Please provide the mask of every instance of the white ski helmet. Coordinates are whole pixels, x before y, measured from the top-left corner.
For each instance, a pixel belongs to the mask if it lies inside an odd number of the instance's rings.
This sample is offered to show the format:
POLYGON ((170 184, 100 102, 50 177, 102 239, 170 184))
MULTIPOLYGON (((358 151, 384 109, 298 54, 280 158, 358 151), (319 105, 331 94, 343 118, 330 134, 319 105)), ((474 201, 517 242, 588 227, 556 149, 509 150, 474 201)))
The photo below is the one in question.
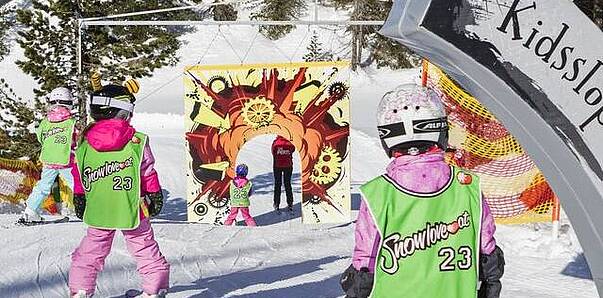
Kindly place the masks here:
POLYGON ((47 103, 53 105, 60 105, 65 106, 71 108, 76 102, 75 98, 72 96, 71 91, 67 88, 63 87, 59 87, 54 89, 48 94, 47 99, 47 103))
POLYGON ((438 94, 430 88, 414 84, 406 84, 400 86, 384 95, 378 106, 377 118, 378 130, 382 145, 390 158, 395 151, 414 155, 424 151, 435 145, 445 150, 447 148, 448 134, 447 116, 442 102, 438 94))

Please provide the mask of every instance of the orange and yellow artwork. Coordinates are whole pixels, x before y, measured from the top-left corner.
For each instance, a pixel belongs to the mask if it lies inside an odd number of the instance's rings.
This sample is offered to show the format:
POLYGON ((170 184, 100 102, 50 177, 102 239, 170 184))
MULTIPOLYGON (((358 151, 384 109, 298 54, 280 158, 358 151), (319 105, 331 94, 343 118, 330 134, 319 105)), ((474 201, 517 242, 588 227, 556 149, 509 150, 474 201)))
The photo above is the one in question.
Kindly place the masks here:
POLYGON ((185 115, 187 163, 187 200, 189 221, 216 224, 222 224, 229 212, 229 185, 234 175, 234 169, 238 153, 246 142, 256 136, 266 134, 275 134, 286 138, 294 144, 301 160, 302 206, 302 222, 307 223, 329 223, 348 222, 350 218, 350 129, 348 68, 349 62, 320 62, 252 65, 192 66, 185 69, 185 115))

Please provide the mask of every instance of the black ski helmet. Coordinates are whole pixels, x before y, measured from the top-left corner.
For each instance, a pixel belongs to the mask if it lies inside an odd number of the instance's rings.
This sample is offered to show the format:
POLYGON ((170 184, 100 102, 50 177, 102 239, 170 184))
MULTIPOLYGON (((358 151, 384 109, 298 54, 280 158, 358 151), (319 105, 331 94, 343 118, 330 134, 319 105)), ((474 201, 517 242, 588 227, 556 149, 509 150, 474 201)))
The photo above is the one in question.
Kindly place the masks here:
POLYGON ((111 84, 103 86, 91 94, 90 99, 90 116, 95 120, 111 119, 116 118, 128 119, 131 115, 133 111, 136 99, 134 93, 138 91, 139 85, 135 80, 130 80, 125 83, 125 86, 111 84))

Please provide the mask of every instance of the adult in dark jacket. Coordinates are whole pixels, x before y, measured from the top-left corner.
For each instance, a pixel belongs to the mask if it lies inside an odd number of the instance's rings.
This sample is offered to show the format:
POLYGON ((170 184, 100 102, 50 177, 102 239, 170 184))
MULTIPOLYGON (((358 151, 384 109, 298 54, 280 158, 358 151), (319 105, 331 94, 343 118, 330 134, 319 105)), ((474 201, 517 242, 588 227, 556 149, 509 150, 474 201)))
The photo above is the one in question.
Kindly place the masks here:
POLYGON ((287 139, 281 136, 277 136, 272 145, 273 164, 274 182, 274 202, 273 206, 276 211, 280 211, 281 184, 284 182, 287 200, 288 210, 292 212, 293 196, 291 183, 291 179, 293 167, 292 155, 295 150, 295 146, 287 139))

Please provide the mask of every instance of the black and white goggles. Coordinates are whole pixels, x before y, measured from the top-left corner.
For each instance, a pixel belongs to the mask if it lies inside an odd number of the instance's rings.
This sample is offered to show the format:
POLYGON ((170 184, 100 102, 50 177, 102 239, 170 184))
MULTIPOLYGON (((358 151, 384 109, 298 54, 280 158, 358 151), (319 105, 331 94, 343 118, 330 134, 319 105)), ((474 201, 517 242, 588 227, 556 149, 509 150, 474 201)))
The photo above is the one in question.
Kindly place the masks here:
POLYGON ((62 105, 69 106, 73 105, 73 101, 67 100, 49 100, 48 103, 54 105, 59 104, 57 105, 62 105))
POLYGON ((120 98, 115 98, 103 96, 91 96, 90 103, 90 105, 98 105, 112 107, 121 109, 129 112, 132 113, 134 108, 134 104, 125 101, 120 98))

